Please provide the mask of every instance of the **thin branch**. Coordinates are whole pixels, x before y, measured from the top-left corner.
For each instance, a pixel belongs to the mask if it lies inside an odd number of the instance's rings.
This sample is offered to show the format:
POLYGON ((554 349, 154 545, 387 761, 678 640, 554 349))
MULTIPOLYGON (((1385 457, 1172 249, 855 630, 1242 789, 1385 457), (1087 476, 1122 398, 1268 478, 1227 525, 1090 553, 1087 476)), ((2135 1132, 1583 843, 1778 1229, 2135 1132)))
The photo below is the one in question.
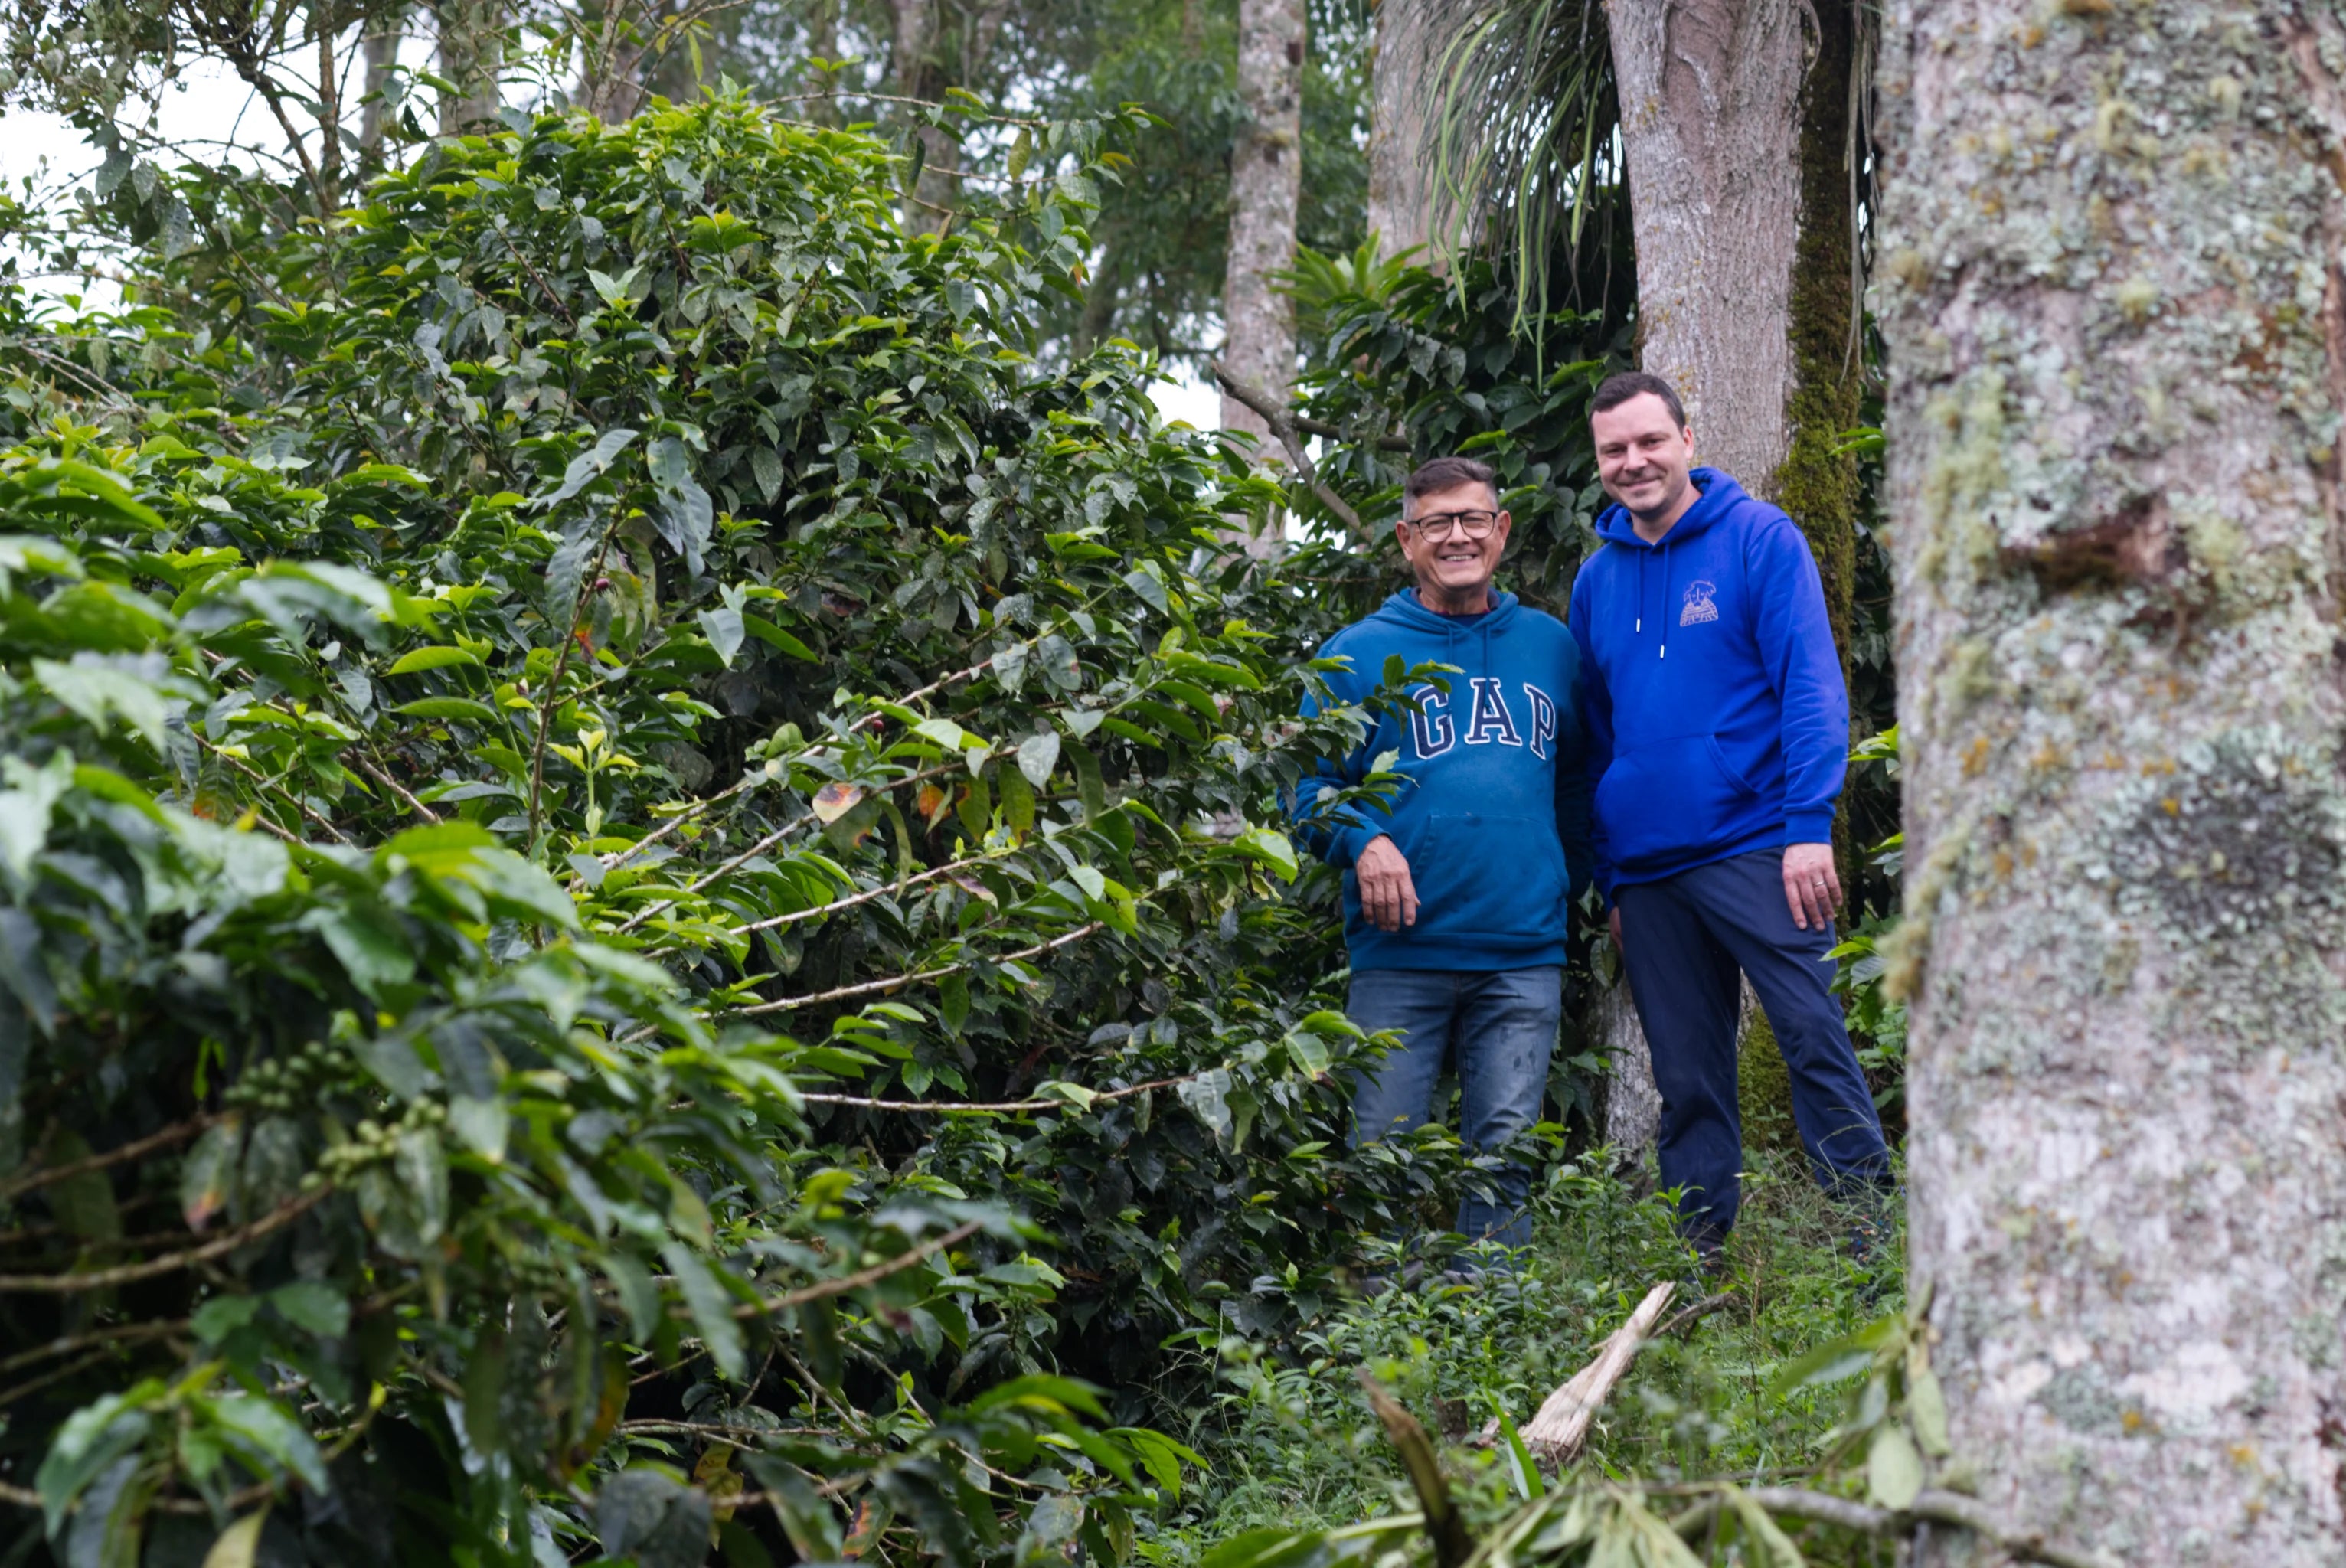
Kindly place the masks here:
MULTIPOLYGON (((787 778, 786 770, 753 771, 724 791, 692 805, 627 848, 601 857, 606 869, 615 868, 662 839, 701 812, 761 782, 787 778)), ((1009 649, 1005 648, 968 667, 946 675, 894 700, 898 706, 909 707, 956 683, 978 676, 989 668, 1009 649)), ((888 786, 891 789, 965 764, 955 763, 919 772, 888 786)), ((1013 646, 1022 648, 1031 647, 1059 627, 1061 622, 1054 621, 1050 628, 1013 646)), ((1087 608, 1098 596, 1084 600, 1078 608, 1087 608)), ((810 280, 810 286, 822 276, 819 270, 810 280)))
POLYGON ((750 773, 723 791, 693 803, 672 817, 666 822, 623 850, 613 851, 601 857, 605 869, 614 869, 654 844, 703 812, 760 783, 784 777, 780 772, 770 774, 761 769, 750 773))
MULTIPOLYGON (((777 999, 734 1011, 740 1016, 770 1013, 896 991, 913 984, 966 971, 977 961, 970 960, 802 996, 777 999)), ((1101 930, 1105 922, 1096 920, 1052 940, 986 961, 999 964, 1036 957, 1061 949, 1101 930)))
POLYGON ((975 1234, 983 1226, 973 1220, 920 1244, 898 1257, 844 1276, 836 1277, 769 1298, 758 1304, 737 1308, 735 1317, 747 1320, 860 1289, 913 1268, 975 1234))
MULTIPOLYGON (((1036 1098, 1010 1102, 984 1103, 895 1101, 810 1092, 801 1096, 806 1103, 835 1105, 857 1108, 944 1115, 1008 1114, 1047 1109, 1084 1108, 1072 1100, 1036 1098)), ((1197 1081, 1217 1068, 1198 1073, 1155 1080, 1118 1089, 1091 1093, 1088 1104, 1119 1100, 1197 1081)))
MULTIPOLYGON (((26 1192, 140 1157, 159 1149, 167 1148, 199 1135, 222 1118, 209 1113, 167 1127, 140 1139, 63 1165, 26 1173, 0 1185, 0 1203, 6 1202, 26 1192)), ((0 1363, 0 1370, 5 1370, 8 1363, 0 1363)))
POLYGON ((496 230, 509 250, 536 282, 549 302, 562 317, 568 330, 575 331, 576 324, 576 319, 533 263, 529 261, 515 243, 502 221, 496 225, 496 230))
POLYGON ((581 580, 566 626, 561 631, 562 641, 547 681, 545 701, 540 708, 533 752, 528 809, 527 840, 534 854, 542 816, 544 766, 553 716, 561 704, 560 685, 573 647, 577 643, 577 631, 595 583, 600 578, 619 521, 616 514, 604 529, 596 557, 581 580))
POLYGON ((686 885, 674 897, 658 901, 646 906, 617 927, 614 934, 627 934, 654 916, 676 906, 685 898, 729 874, 818 820, 811 812, 783 824, 743 850, 686 885))
POLYGON ((998 856, 967 857, 897 881, 886 881, 854 895, 731 929, 736 935, 747 935, 844 911, 892 892, 897 892, 973 867, 988 863, 998 856))
MULTIPOLYGON (((280 781, 271 781, 248 764, 208 738, 191 726, 186 731, 197 743, 263 789, 277 789, 304 815, 339 842, 347 845, 351 840, 330 820, 319 812, 288 785, 280 781)), ((280 836, 294 841, 290 836, 280 832, 280 836)))
MULTIPOLYGON (((674 896, 648 905, 616 929, 615 935, 631 932, 651 917, 676 906, 683 899, 738 869, 793 833, 820 820, 811 812, 784 824, 737 855, 688 883, 674 896)), ((873 788, 886 793, 947 773, 962 770, 966 765, 964 754, 950 763, 938 764, 873 788)), ((986 760, 1013 752, 989 752, 986 760)), ((743 928, 753 931, 764 926, 743 928)))
POLYGON ((2120 1568, 2114 1559, 2101 1553, 2047 1542, 2039 1532, 2022 1529, 1999 1519, 1976 1500, 1943 1490, 1933 1489, 1921 1492, 1908 1512, 1912 1517, 1956 1525, 1994 1540, 2004 1552, 2017 1558, 2046 1564, 2051 1568, 2120 1568))
POLYGON ((189 1328, 186 1319, 159 1322, 124 1325, 53 1340, 0 1360, 0 1376, 45 1359, 102 1345, 168 1337, 189 1328))
POLYGON ((1219 383, 1231 396, 1263 418, 1286 451, 1299 475, 1329 508, 1341 519, 1357 537, 1366 540, 1370 534, 1356 511, 1319 477, 1300 437, 1295 420, 1288 409, 1263 390, 1231 374, 1218 357, 1209 357, 1209 364, 1219 383))
POLYGON ((362 755, 355 758, 361 769, 389 789, 413 811, 429 822, 437 823, 442 820, 440 816, 398 782, 383 769, 371 759, 362 755))
POLYGON ((333 1189, 323 1186, 284 1204, 263 1218, 225 1234, 202 1246, 138 1263, 94 1272, 47 1276, 0 1276, 0 1294, 28 1293, 71 1295, 109 1288, 185 1269, 216 1258, 284 1227, 328 1196, 333 1189))
POLYGON ((23 1398, 52 1386, 106 1360, 107 1353, 101 1349, 79 1359, 70 1361, 0 1392, 0 1410, 4 1410, 23 1398))
POLYGON ((1706 1298, 1678 1311, 1653 1331, 1652 1338, 1658 1339, 1666 1337, 1726 1307, 1738 1303, 1743 1298, 1735 1292, 1721 1292, 1706 1298))
POLYGON ((771 104, 783 104, 836 100, 845 98, 933 108, 949 108, 971 117, 995 123, 1044 130, 1051 128, 1048 121, 1015 117, 959 102, 947 102, 857 90, 830 91, 779 96, 762 100, 771 104))

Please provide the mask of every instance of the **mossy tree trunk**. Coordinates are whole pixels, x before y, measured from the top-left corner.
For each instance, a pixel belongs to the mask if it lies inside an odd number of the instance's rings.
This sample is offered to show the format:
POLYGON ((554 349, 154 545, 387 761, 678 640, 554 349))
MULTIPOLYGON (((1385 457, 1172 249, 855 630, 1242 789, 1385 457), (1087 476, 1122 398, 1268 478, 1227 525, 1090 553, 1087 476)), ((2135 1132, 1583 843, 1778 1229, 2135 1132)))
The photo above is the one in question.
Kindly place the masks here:
POLYGON ((1886 149, 1882 315, 1892 350, 1891 474, 1910 881, 1897 979, 1911 997, 1912 1292, 1926 1300, 1957 1449, 1984 1468, 1984 1499, 2014 1518, 2134 1562, 2331 1565, 2346 1558, 2340 1464, 2346 1402, 2346 836, 2339 425, 2346 397, 2346 304, 2337 267, 2346 229, 2346 30, 2334 8, 2271 1, 1894 0, 1882 57, 1886 149))
MULTIPOLYGON (((1852 87, 1861 78, 1856 7, 1865 0, 1813 0, 1818 30, 1815 54, 1803 85, 1800 112, 1800 225, 1791 276, 1787 329, 1793 372, 1787 409, 1788 451, 1773 479, 1774 498, 1804 531, 1820 569, 1825 599, 1845 684, 1851 672, 1860 477, 1854 456, 1839 449, 1862 412, 1862 366, 1854 328, 1852 87)), ((1835 820, 1834 841, 1843 887, 1855 888, 1857 868, 1845 801, 1835 820)))

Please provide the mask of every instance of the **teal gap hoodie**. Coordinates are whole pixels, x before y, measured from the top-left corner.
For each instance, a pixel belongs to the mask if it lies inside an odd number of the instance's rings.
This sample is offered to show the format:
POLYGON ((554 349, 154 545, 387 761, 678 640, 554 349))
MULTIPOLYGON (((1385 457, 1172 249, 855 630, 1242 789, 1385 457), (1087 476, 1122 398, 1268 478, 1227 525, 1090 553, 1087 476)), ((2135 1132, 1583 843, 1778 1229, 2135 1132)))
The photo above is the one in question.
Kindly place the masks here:
MULTIPOLYGON (((1458 666, 1460 673, 1412 687, 1421 710, 1382 713, 1362 745, 1298 789, 1294 813, 1303 840, 1331 864, 1342 869, 1346 937, 1353 968, 1490 972, 1564 962, 1569 908, 1589 879, 1586 744, 1579 714, 1579 651, 1564 626, 1550 615, 1523 607, 1514 595, 1494 592, 1495 607, 1478 617, 1453 617, 1432 612, 1404 588, 1367 618, 1328 639, 1319 656, 1351 659, 1350 668, 1327 675, 1338 704, 1361 703, 1381 686, 1388 656, 1410 667, 1430 662, 1458 666), (1388 934, 1363 919, 1353 863, 1379 834, 1390 836, 1408 861, 1420 904, 1415 923, 1388 934), (1368 802, 1337 808, 1327 820, 1313 821, 1322 789, 1359 785, 1384 751, 1399 753, 1391 769, 1403 780, 1387 806, 1368 802)), ((1318 701, 1306 698, 1306 716, 1321 711, 1318 701)))

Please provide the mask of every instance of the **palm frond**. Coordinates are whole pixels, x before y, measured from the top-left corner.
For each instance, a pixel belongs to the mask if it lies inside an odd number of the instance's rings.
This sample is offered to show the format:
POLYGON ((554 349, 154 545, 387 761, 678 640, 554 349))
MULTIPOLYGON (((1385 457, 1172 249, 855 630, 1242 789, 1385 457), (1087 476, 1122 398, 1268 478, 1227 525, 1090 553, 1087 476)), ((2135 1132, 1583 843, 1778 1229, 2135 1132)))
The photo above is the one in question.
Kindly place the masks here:
POLYGON ((1437 8, 1436 34, 1452 39, 1433 63, 1428 162, 1436 220, 1431 227, 1454 271, 1460 239, 1482 241, 1515 281, 1515 325, 1519 329, 1550 311, 1551 268, 1559 255, 1571 261, 1594 227, 1610 221, 1622 189, 1622 156, 1609 37, 1599 0, 1432 0, 1437 8))

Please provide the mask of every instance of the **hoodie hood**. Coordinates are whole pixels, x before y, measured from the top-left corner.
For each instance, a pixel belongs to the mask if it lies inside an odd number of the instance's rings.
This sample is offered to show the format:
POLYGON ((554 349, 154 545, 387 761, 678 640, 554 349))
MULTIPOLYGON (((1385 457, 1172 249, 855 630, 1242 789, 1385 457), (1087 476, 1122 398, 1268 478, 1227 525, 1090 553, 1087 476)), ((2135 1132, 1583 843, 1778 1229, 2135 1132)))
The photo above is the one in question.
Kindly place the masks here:
POLYGON ((1658 542, 1647 542, 1637 534, 1629 510, 1616 503, 1596 518, 1595 531, 1603 541, 1633 549, 1651 551, 1682 545, 1705 533, 1749 498, 1732 476, 1712 467, 1698 466, 1690 470, 1690 479, 1698 492, 1698 499, 1658 542))
POLYGON ((1466 630, 1503 633, 1510 629, 1520 613, 1518 596, 1494 588, 1490 590, 1493 608, 1479 616, 1452 616, 1429 610, 1420 600, 1414 588, 1403 588, 1392 594, 1368 619, 1421 632, 1449 635, 1466 630))

